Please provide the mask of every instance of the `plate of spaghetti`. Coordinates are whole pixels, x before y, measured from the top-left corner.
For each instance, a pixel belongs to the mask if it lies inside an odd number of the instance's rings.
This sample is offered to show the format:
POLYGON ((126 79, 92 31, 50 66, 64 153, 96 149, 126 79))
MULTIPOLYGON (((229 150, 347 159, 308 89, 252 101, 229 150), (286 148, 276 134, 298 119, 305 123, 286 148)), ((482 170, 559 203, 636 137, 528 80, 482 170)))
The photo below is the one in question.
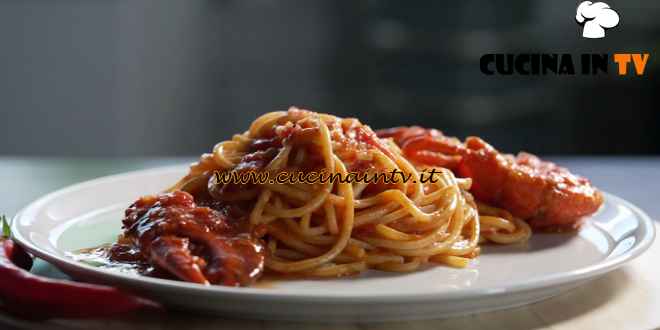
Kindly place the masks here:
POLYGON ((217 144, 189 167, 171 167, 121 174, 81 183, 44 196, 21 211, 12 222, 14 238, 31 253, 46 260, 76 279, 112 285, 145 295, 173 307, 251 318, 335 321, 377 321, 444 317, 517 306, 554 296, 618 267, 643 252, 654 239, 654 226, 646 215, 630 203, 598 190, 586 179, 528 153, 504 154, 477 136, 462 141, 434 129, 413 126, 374 130, 357 120, 293 108, 259 116, 245 131, 217 144))

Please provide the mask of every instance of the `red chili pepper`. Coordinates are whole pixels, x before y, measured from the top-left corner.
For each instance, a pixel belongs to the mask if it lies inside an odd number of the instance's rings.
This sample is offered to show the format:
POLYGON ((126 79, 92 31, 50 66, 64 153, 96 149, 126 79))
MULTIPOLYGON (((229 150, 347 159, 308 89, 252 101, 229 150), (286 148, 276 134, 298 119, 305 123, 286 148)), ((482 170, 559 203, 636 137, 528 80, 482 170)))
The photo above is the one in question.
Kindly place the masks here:
POLYGON ((6 256, 12 263, 21 268, 28 271, 32 268, 33 264, 33 259, 28 253, 23 250, 23 248, 16 244, 10 239, 7 239, 0 237, 0 245, 3 249, 6 256))
POLYGON ((24 250, 10 239, 0 237, 0 299, 3 310, 20 317, 35 319, 62 318, 92 318, 105 317, 146 308, 160 308, 160 305, 152 301, 123 292, 113 287, 40 277, 18 267, 17 264, 23 266, 31 265, 31 258, 24 250), (26 260, 30 260, 29 265, 26 260))

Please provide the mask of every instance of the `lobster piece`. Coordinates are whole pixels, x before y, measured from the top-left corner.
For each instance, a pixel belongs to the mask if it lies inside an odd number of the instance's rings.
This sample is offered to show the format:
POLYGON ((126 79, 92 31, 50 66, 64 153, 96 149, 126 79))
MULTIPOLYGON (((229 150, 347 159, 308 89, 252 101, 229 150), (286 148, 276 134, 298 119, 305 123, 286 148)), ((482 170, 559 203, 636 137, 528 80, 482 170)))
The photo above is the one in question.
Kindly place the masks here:
POLYGON ((220 212, 207 207, 198 207, 195 203, 192 195, 182 191, 174 192, 140 198, 126 210, 123 224, 125 231, 119 241, 110 251, 111 258, 126 261, 127 250, 139 251, 136 261, 145 261, 154 267, 185 281, 203 284, 220 284, 230 286, 248 285, 254 283, 263 271, 265 254, 263 247, 258 240, 251 238, 244 224, 239 221, 234 221, 220 212))
POLYGON ((477 137, 468 137, 463 144, 456 138, 444 136, 439 130, 415 127, 401 127, 377 131, 380 138, 392 138, 411 162, 421 166, 437 166, 451 169, 457 176, 473 178, 471 191, 478 200, 507 210, 516 216, 526 220, 536 229, 560 230, 578 228, 584 217, 597 211, 603 202, 602 194, 585 178, 572 174, 566 169, 551 162, 544 161, 533 155, 522 152, 515 156, 498 152, 494 147, 477 137))

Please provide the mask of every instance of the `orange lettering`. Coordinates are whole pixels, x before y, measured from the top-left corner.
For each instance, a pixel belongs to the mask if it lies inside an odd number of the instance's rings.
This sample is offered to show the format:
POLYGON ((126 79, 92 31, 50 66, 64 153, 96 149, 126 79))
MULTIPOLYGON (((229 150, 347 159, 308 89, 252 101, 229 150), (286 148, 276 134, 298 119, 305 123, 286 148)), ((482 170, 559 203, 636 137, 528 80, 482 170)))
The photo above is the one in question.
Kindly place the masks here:
POLYGON ((631 60, 631 58, 630 54, 619 54, 615 53, 614 56, 614 60, 618 65, 618 71, 619 75, 625 75, 627 74, 627 70, 628 64, 631 60))
POLYGON ((632 54, 632 58, 633 62, 636 72, 637 75, 642 75, 644 74, 645 66, 647 62, 649 57, 649 56, 648 52, 644 54, 632 54))

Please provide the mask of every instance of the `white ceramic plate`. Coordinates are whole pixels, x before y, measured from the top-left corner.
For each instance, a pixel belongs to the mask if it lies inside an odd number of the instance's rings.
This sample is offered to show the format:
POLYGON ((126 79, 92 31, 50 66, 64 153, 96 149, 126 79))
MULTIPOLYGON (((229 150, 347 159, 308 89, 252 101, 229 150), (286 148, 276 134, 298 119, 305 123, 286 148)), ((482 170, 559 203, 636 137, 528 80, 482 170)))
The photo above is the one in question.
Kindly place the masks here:
POLYGON ((53 264, 74 278, 92 282, 110 284, 154 298, 173 307, 249 318, 330 321, 377 321, 434 318, 473 313, 522 305, 551 297, 616 268, 640 254, 649 247, 654 237, 653 223, 642 211, 620 198, 607 194, 603 208, 587 222, 579 232, 574 234, 535 234, 527 245, 505 246, 484 246, 482 255, 465 270, 438 266, 408 274, 395 274, 373 271, 358 277, 324 280, 296 280, 276 282, 266 288, 234 288, 218 286, 209 287, 169 280, 151 278, 92 267, 75 261, 66 256, 67 252, 112 242, 120 232, 120 221, 124 209, 139 196, 163 190, 184 174, 186 168, 176 167, 135 172, 102 178, 75 185, 47 195, 31 204, 18 214, 12 223, 13 235, 20 244, 37 256, 53 264))

